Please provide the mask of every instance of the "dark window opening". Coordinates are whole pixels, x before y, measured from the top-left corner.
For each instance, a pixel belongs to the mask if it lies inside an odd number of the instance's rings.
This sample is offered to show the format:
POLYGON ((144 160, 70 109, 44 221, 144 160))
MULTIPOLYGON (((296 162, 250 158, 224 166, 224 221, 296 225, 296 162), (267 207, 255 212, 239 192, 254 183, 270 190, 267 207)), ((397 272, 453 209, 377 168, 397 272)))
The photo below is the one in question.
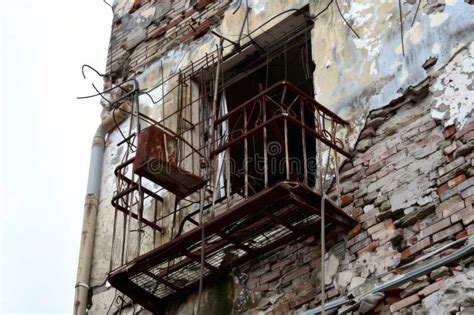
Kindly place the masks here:
MULTIPOLYGON (((316 153, 315 139, 307 133, 304 136, 300 128, 287 124, 287 141, 285 141, 285 126, 280 120, 266 127, 266 143, 263 133, 259 131, 247 138, 247 145, 244 140, 230 146, 231 168, 231 193, 244 194, 243 190, 246 185, 245 172, 245 156, 247 156, 248 164, 247 179, 249 196, 265 189, 265 171, 267 174, 267 188, 287 178, 304 182, 304 170, 306 166, 307 184, 313 187, 315 175, 314 164, 308 163, 308 158, 314 158, 316 153), (288 146, 289 172, 286 171, 285 158, 285 142, 288 146), (306 152, 302 149, 305 142, 306 152)), ((258 50, 252 57, 225 73, 224 80, 232 82, 241 73, 252 72, 234 83, 227 86, 221 95, 220 104, 225 94, 226 112, 230 112, 280 81, 289 81, 307 95, 313 98, 313 71, 316 69, 312 60, 310 37, 306 33, 289 39, 271 52, 258 50)), ((264 114, 260 106, 249 108, 245 114, 247 118, 245 125, 242 114, 228 119, 229 141, 238 138, 240 134, 262 124, 265 116, 267 120, 279 113, 277 109, 269 103, 264 114)), ((314 128, 314 112, 303 106, 295 106, 296 111, 295 116, 308 127, 314 128)), ((282 95, 281 90, 277 90, 272 93, 272 98, 281 99, 282 95)), ((285 102, 290 104, 292 95, 287 95, 285 102)), ((224 115, 221 108, 218 117, 224 115)))

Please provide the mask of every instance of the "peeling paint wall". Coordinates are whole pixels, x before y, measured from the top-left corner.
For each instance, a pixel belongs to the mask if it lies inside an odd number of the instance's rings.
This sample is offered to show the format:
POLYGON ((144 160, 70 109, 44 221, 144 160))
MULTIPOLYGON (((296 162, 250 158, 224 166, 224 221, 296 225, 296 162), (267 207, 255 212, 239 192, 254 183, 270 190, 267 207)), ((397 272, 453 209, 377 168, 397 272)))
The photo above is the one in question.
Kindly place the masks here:
MULTIPOLYGON (((356 37, 344 23, 334 5, 315 22, 312 38, 314 60, 317 66, 314 76, 317 100, 329 107, 353 123, 354 131, 351 137, 351 144, 356 140, 369 111, 386 105, 392 100, 400 97, 407 88, 417 84, 430 75, 442 70, 448 62, 473 41, 474 27, 474 7, 462 0, 442 1, 422 1, 418 14, 414 17, 418 1, 402 1, 402 14, 405 57, 402 52, 400 24, 400 15, 397 1, 354 1, 339 1, 342 13, 361 38, 356 37), (431 57, 437 58, 437 63, 426 72, 422 65, 431 57)), ((455 118, 461 111, 455 109, 447 123, 455 122, 460 126, 467 122, 463 119, 467 112, 461 113, 460 118, 455 118)), ((465 111, 472 111, 472 88, 463 89, 470 99, 460 103, 466 107, 465 111)), ((318 1, 311 4, 312 14, 320 12, 328 1, 318 1)), ((458 65, 472 75, 470 68, 470 61, 458 65)))

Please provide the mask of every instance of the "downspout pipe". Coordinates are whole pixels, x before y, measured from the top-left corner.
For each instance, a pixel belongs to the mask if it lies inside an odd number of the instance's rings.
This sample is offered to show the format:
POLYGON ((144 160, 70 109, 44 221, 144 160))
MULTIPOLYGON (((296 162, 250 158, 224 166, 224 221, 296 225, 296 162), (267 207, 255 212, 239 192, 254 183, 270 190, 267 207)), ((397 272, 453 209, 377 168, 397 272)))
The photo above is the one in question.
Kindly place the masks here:
POLYGON ((93 139, 90 159, 88 179, 84 208, 83 224, 82 228, 77 277, 75 288, 75 297, 73 314, 77 315, 82 315, 86 314, 90 284, 90 279, 92 259, 97 216, 100 197, 100 186, 102 174, 103 162, 105 147, 106 136, 116 125, 121 123, 127 117, 131 109, 131 104, 127 102, 121 105, 122 109, 114 113, 110 112, 108 116, 103 119, 96 132, 93 139))

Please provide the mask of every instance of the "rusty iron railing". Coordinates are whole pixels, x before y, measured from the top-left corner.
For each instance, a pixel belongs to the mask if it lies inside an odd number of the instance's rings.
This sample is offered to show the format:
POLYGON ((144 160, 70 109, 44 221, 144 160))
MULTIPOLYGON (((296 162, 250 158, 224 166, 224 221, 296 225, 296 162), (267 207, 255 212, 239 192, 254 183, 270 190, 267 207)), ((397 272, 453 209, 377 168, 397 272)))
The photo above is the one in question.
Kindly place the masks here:
MULTIPOLYGON (((225 114, 213 120, 214 137, 207 142, 201 141, 201 148, 210 147, 209 151, 204 150, 198 152, 207 152, 210 172, 203 189, 207 194, 202 201, 201 215, 205 215, 203 209, 208 211, 201 226, 192 216, 199 214, 198 210, 190 213, 181 221, 179 233, 169 241, 139 256, 110 273, 109 278, 110 283, 138 303, 156 313, 163 313, 168 302, 198 288, 201 277, 206 282, 213 280, 256 257, 303 236, 317 233, 320 228, 321 202, 325 204, 325 217, 327 224, 348 230, 356 223, 333 202, 323 198, 323 192, 318 189, 318 171, 322 166, 315 156, 321 149, 349 157, 337 133, 348 124, 288 81, 281 81, 225 114), (182 223, 188 220, 196 227, 182 233, 182 223), (217 190, 225 192, 217 199, 217 190), (219 169, 226 175, 221 176, 219 169)), ((151 191, 141 190, 141 194, 156 198, 151 191)), ((121 178, 132 183, 129 189, 135 187, 129 177, 121 178)), ((116 200, 124 197, 117 193, 116 200)), ((131 165, 133 158, 124 164, 131 165)))

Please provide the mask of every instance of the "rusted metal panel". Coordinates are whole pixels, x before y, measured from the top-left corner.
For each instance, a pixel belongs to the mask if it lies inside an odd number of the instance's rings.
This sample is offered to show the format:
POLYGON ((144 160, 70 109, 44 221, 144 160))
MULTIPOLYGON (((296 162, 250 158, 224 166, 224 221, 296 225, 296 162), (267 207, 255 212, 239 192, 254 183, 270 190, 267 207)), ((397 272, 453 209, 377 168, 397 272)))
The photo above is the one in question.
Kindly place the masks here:
POLYGON ((205 182, 202 178, 180 167, 177 163, 177 142, 175 137, 171 134, 155 126, 150 126, 142 131, 138 137, 137 151, 135 156, 134 169, 135 173, 146 178, 183 198, 194 192, 203 186, 205 182))

